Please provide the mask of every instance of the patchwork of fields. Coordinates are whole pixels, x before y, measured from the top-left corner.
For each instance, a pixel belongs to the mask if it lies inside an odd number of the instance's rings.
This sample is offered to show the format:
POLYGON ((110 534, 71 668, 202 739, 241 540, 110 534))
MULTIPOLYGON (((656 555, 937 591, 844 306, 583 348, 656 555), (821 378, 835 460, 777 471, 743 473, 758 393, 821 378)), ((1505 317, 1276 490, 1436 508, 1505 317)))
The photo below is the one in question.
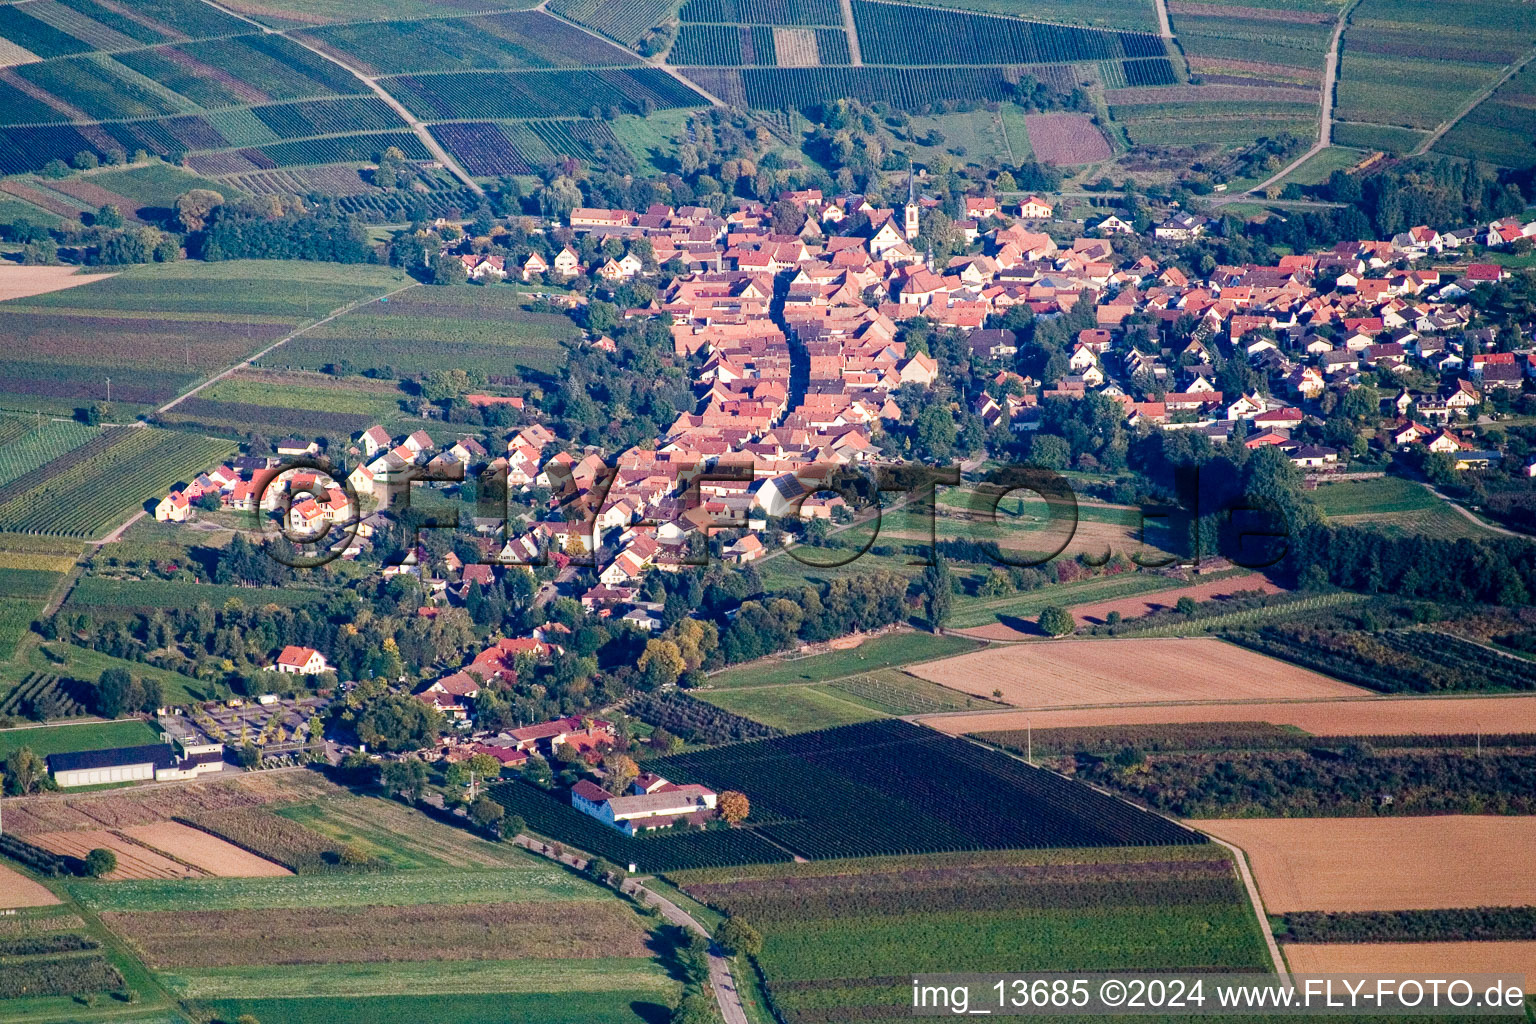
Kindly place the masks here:
POLYGON ((910 1019, 912 973, 1015 970, 1022 961, 1034 970, 1175 969, 1187 967, 1266 970, 1264 946, 1227 854, 1217 847, 1165 847, 937 855, 844 860, 672 873, 669 877, 694 899, 753 922, 766 935, 760 963, 776 1010, 792 1024, 846 1020, 892 1021, 910 1019))
POLYGON ((0 303, 0 329, 12 342, 0 362, 0 407, 27 412, 41 411, 69 414, 77 407, 106 399, 109 376, 114 413, 125 417, 169 400, 209 374, 236 363, 309 320, 318 319, 353 302, 399 287, 407 279, 395 269, 276 261, 145 265, 79 288, 0 303), (94 343, 100 336, 114 339, 110 347, 94 343))
MULTIPOLYGON (((491 843, 394 803, 351 795, 307 772, 59 799, 22 801, 6 810, 35 843, 74 847, 109 845, 119 850, 119 870, 106 880, 75 879, 55 886, 64 901, 50 927, 83 927, 87 941, 108 949, 102 967, 118 973, 76 977, 52 999, 0 1003, 0 1014, 18 1010, 68 1015, 69 995, 123 986, 137 990, 143 1009, 154 1010, 161 984, 187 1005, 229 1021, 249 1012, 264 1021, 369 1024, 424 1014, 434 1020, 472 1022, 496 1015, 566 1024, 636 1024, 664 1017, 679 991, 649 922, 611 892, 510 844, 491 843), (271 862, 170 820, 171 815, 206 816, 213 820, 263 814, 335 846, 326 832, 339 832, 380 860, 368 873, 273 874, 271 862), (302 808, 306 826, 277 816, 269 808, 302 808)), ((15 900, 41 905, 59 896, 22 878, 15 900)))

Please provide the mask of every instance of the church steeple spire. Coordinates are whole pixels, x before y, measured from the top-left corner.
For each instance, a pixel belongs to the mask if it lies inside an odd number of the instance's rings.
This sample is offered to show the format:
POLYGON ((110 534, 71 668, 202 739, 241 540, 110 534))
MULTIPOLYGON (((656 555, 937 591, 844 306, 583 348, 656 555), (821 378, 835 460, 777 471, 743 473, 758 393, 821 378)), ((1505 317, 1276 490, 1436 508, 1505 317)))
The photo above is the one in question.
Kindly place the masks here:
POLYGON ((904 211, 904 232, 906 239, 910 241, 916 238, 919 232, 919 204, 915 181, 914 167, 909 161, 908 188, 908 198, 904 211))

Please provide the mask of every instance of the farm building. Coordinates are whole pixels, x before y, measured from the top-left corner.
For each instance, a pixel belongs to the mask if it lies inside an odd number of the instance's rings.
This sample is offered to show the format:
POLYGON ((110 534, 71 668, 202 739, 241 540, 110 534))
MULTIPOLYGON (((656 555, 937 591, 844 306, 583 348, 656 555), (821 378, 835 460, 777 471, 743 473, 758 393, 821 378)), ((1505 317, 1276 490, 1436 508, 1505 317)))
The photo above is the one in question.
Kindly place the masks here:
POLYGON ((711 816, 716 805, 717 793, 703 786, 694 784, 676 785, 662 780, 647 792, 631 795, 615 796, 591 782, 584 780, 572 787, 570 794, 573 807, 602 821, 632 837, 636 832, 669 827, 684 820, 701 824, 711 816))
POLYGON ((172 768, 175 763, 174 750, 170 745, 162 743, 120 748, 53 754, 47 757, 48 766, 58 786, 62 788, 120 782, 153 780, 158 770, 172 768))
POLYGON ((173 746, 166 743, 48 755, 47 763, 59 788, 137 781, 165 781, 189 779, 224 769, 224 745, 218 742, 182 745, 182 756, 178 757, 173 746))

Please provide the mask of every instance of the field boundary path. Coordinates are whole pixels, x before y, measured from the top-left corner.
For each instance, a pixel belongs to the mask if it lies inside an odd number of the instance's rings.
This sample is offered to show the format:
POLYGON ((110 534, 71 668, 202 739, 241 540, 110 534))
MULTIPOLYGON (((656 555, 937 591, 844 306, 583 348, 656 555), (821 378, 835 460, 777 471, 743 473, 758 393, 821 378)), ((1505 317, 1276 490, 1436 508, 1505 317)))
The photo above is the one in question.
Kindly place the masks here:
POLYGON ((1440 125, 1407 155, 1418 156, 1427 152, 1451 129, 1498 89, 1518 73, 1536 57, 1536 51, 1532 51, 1523 58, 1509 66, 1504 73, 1485 89, 1474 96, 1468 103, 1440 125))
POLYGON ((1233 844, 1208 833, 1202 833, 1211 841, 1225 848, 1234 855, 1237 869, 1262 932, 1277 975, 1283 984, 1290 985, 1291 981, 1288 969, 1272 929, 1268 923, 1268 916, 1250 867, 1245 851, 1233 844))
POLYGON ((1489 530, 1502 535, 1527 540, 1531 539, 1529 535, 1520 533, 1497 525, 1486 522, 1477 516, 1467 508, 1436 489, 1433 485, 1426 482, 1420 482, 1422 486, 1468 521, 1481 528, 1489 530))
POLYGON ((370 77, 331 54, 302 40, 289 35, 284 31, 272 28, 212 0, 201 0, 205 4, 251 25, 265 34, 282 36, 297 45, 315 54, 330 63, 342 68, 365 85, 404 119, 413 132, 433 156, 462 183, 478 195, 484 196, 484 190, 447 150, 440 145, 423 123, 402 103, 370 77))
POLYGON ((324 317, 304 325, 291 333, 275 341, 260 351, 206 379, 189 390, 156 409, 156 413, 164 413, 215 383, 242 369, 247 368, 273 351, 297 337, 367 304, 391 297, 421 285, 413 281, 388 292, 358 300, 333 311, 324 317))
MULTIPOLYGON (((1290 985, 1290 975, 1268 922, 1268 918, 1244 852, 1232 844, 1194 828, 1184 821, 1164 815, 1157 815, 1187 830, 1203 836, 1234 854, 1238 874, 1247 892, 1251 906, 1263 935, 1276 972, 1283 984, 1290 985)), ((1068 777, 1028 760, 1015 752, 986 744, 971 737, 962 737, 977 746, 990 751, 1003 753, 1014 760, 1025 763, 1064 779, 1068 777)), ((1159 813, 1135 805, 1116 794, 1079 779, 1073 780, 1103 795, 1152 814, 1159 813)))
MULTIPOLYGON (((743 1006, 731 969, 730 961, 712 940, 708 956, 710 983, 725 1024, 751 1024, 743 1006)), ((621 884, 619 891, 657 908, 668 921, 688 931, 711 938, 709 931, 685 911, 667 898, 646 887, 638 881, 630 879, 621 884)), ((568 852, 557 855, 549 850, 550 843, 535 840, 523 833, 511 839, 515 844, 541 856, 556 860, 579 871, 586 870, 587 859, 568 852)))
MULTIPOLYGON (((703 87, 687 78, 680 70, 667 62, 666 57, 670 52, 670 45, 666 52, 648 58, 637 55, 631 48, 620 46, 624 51, 648 65, 663 71, 690 90, 703 96, 715 107, 726 107, 726 103, 703 87)), ((542 0, 531 10, 537 10, 556 20, 612 46, 619 46, 615 41, 587 27, 566 18, 557 12, 549 9, 547 0, 542 0)))
POLYGON ((1173 40, 1173 35, 1167 0, 1153 0, 1159 24, 1159 30, 1161 37, 1165 40, 1173 40))
POLYGON ((1334 29, 1326 55, 1320 102, 1320 121, 1317 141, 1306 152, 1266 180, 1248 190, 1246 194, 1253 195, 1283 179, 1314 156, 1331 145, 1332 126, 1339 61, 1339 50, 1343 33, 1348 24, 1354 8, 1361 0, 1352 0, 1341 11, 1334 29))
POLYGON ((840 7, 845 35, 848 41, 850 59, 849 63, 853 66, 862 66, 863 62, 860 44, 853 12, 851 0, 840 0, 840 7))

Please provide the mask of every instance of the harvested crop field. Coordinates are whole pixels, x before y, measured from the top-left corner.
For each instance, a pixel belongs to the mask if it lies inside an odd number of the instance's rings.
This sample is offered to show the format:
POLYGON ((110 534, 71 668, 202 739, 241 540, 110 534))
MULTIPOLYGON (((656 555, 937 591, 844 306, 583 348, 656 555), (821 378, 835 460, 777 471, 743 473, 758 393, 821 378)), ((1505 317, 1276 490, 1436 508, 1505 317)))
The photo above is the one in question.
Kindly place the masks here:
POLYGON ((1204 16, 1290 22, 1304 24, 1331 24, 1335 17, 1330 13, 1282 9, 1275 7, 1244 7, 1222 4, 1213 4, 1170 0, 1168 7, 1170 14, 1197 17, 1204 16))
POLYGON ((278 864, 257 856, 207 833, 176 822, 160 822, 152 824, 125 828, 124 835, 170 854, 218 877, 269 877, 291 875, 290 871, 278 864))
POLYGON ((101 848, 111 850, 117 857, 117 869, 102 877, 109 881, 132 879, 158 879, 199 877, 202 873, 131 841, 113 832, 78 830, 72 831, 40 834, 29 838, 33 844, 54 852, 84 859, 91 850, 101 848))
POLYGON ((1449 815, 1407 818, 1315 818, 1198 820, 1187 823, 1245 850, 1268 912, 1316 911, 1380 911, 1536 904, 1536 873, 1530 870, 1529 853, 1536 841, 1536 818, 1449 815))
POLYGON ((1523 974, 1526 979, 1526 993, 1536 992, 1536 941, 1448 941, 1443 942, 1389 943, 1287 944, 1282 948, 1293 971, 1299 973, 1334 973, 1431 977, 1448 977, 1476 973, 1523 974))
POLYGON ((80 286, 102 280, 113 274, 77 274, 77 268, 68 266, 27 266, 0 265, 0 301, 28 297, 80 286))
POLYGON ((1112 154, 1109 144, 1088 114, 1053 113, 1025 115, 1024 119, 1031 146, 1036 157, 1041 162, 1066 166, 1085 164, 1108 159, 1112 154))
POLYGON ((40 833, 80 829, 115 829, 170 820, 176 816, 321 798, 343 791, 314 772, 256 774, 232 779, 72 795, 54 794, 8 800, 5 809, 5 830, 28 840, 40 833))
POLYGON ((1110 707, 1022 713, 1017 711, 932 717, 924 723, 950 735, 1008 729, 1205 722, 1263 721, 1278 725, 1291 725, 1317 735, 1368 735, 1467 734, 1482 730, 1508 732, 1536 732, 1536 696, 1500 696, 1481 698, 1375 698, 1290 702, 1110 707))
POLYGON ((480 959, 640 957, 649 955, 641 919, 625 905, 616 901, 597 903, 563 903, 555 914, 547 902, 330 909, 321 914, 312 909, 112 913, 101 914, 108 926, 128 938, 156 967, 173 968, 480 959))
POLYGON ((1068 609, 1081 624, 1092 625, 1103 624, 1111 612, 1118 612, 1123 619, 1134 619, 1154 612, 1173 608, 1182 597, 1189 597, 1198 602, 1226 599, 1238 591, 1261 591, 1267 594, 1279 593, 1284 589, 1261 575, 1255 574, 1236 578, 1230 578, 1172 590, 1157 591, 1144 596, 1073 606, 1068 609))
POLYGON ((997 647, 909 668, 912 675, 978 696, 993 696, 1000 689, 1002 701, 1019 707, 1042 708, 1171 702, 1272 700, 1362 696, 1366 691, 1214 639, 1072 640, 997 647))
POLYGON ((7 909, 53 905, 61 902, 52 892, 42 885, 3 864, 0 864, 0 909, 7 909))

